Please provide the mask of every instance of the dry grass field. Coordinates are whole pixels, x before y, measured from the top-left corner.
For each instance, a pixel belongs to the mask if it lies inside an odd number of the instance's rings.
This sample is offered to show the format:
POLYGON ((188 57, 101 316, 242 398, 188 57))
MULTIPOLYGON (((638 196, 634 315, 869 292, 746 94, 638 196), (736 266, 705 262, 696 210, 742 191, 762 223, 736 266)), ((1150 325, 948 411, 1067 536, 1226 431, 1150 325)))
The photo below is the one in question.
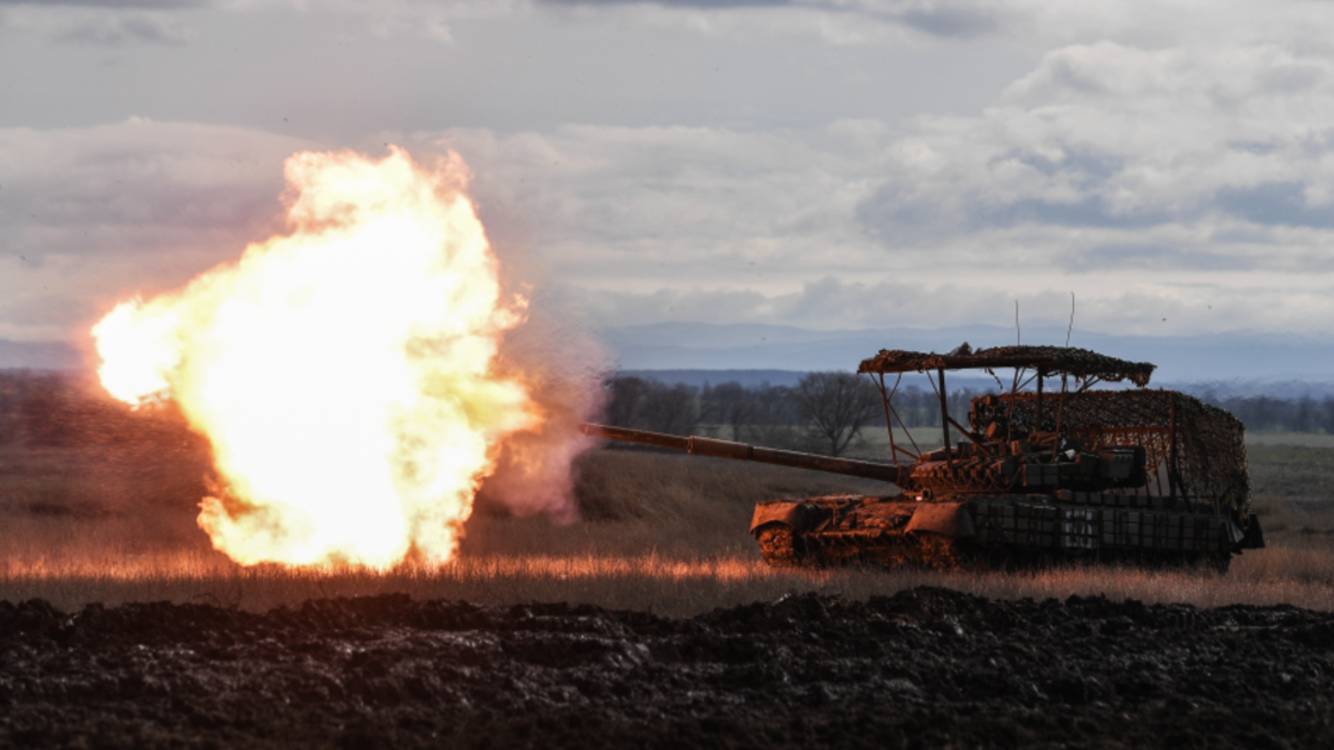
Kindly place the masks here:
POLYGON ((384 575, 356 570, 291 571, 276 567, 241 568, 212 550, 193 521, 207 460, 191 443, 118 441, 93 447, 35 448, 11 444, 0 449, 0 599, 44 598, 69 609, 90 601, 166 600, 208 602, 257 610, 323 596, 401 591, 423 598, 460 598, 484 604, 566 600, 674 614, 687 614, 791 592, 817 591, 859 598, 929 583, 1004 598, 1101 593, 1110 597, 1213 605, 1290 603, 1334 612, 1334 447, 1305 436, 1276 441, 1264 436, 1250 444, 1251 474, 1271 548, 1243 555, 1226 577, 1202 571, 1071 568, 1028 573, 825 571, 777 571, 762 565, 745 530, 755 499, 844 491, 883 492, 879 484, 794 470, 638 451, 596 450, 585 456, 578 466, 577 492, 584 519, 560 526, 541 518, 513 519, 491 512, 484 501, 469 525, 463 549, 455 562, 438 570, 406 566, 384 575))

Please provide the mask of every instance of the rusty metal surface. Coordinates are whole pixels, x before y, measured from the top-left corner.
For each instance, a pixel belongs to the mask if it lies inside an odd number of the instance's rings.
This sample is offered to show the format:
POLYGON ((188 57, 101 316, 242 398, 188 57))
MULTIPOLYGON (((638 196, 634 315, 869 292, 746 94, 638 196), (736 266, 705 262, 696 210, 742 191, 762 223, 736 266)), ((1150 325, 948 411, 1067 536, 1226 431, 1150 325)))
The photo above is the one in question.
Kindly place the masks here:
POLYGON ((589 423, 584 423, 580 431, 589 436, 685 452, 690 454, 771 464, 865 478, 900 484, 910 480, 912 466, 853 459, 750 445, 743 443, 699 436, 685 437, 647 431, 589 423))
POLYGON ((957 502, 940 502, 938 503, 920 503, 904 529, 904 533, 927 532, 940 534, 957 539, 971 538, 975 533, 972 515, 967 508, 965 503, 957 502))
POLYGON ((1147 385, 1156 366, 1151 363, 1129 361, 1074 347, 1032 346, 1005 346, 970 350, 964 346, 954 352, 944 354, 886 349, 860 363, 858 373, 873 373, 927 372, 935 370, 1026 368, 1049 375, 1067 374, 1080 378, 1095 378, 1105 381, 1129 381, 1140 387, 1147 385))

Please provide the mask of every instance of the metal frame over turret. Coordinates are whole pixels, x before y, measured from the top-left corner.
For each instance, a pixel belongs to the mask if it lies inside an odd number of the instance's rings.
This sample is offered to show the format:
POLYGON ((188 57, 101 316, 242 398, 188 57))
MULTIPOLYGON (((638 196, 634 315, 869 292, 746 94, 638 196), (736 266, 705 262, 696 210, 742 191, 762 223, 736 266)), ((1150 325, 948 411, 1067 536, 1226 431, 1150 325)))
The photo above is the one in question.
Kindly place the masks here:
POLYGON ((994 377, 1003 391, 1004 385, 995 374, 996 369, 1014 369, 1010 393, 1012 397, 1035 383, 1035 404, 1039 418, 1043 413, 1045 379, 1058 376, 1062 379, 1058 399, 1062 400, 1071 387, 1077 393, 1087 391, 1099 383, 1128 381, 1141 388, 1146 387, 1156 366, 1152 363, 1127 361, 1080 348, 1044 346, 1006 346, 974 350, 966 343, 947 354, 885 349, 859 363, 858 372, 875 377, 883 399, 892 457, 896 460, 902 452, 915 461, 919 455, 900 448, 895 441, 892 426, 895 421, 908 430, 894 410, 892 400, 905 373, 925 374, 940 400, 943 445, 948 450, 951 444, 950 427, 971 436, 972 432, 952 419, 948 411, 948 395, 945 372, 952 370, 983 370, 994 377), (893 385, 887 387, 885 380, 887 374, 897 375, 893 385))
MULTIPOLYGON (((1213 501, 1226 511, 1249 514, 1249 484, 1245 469, 1244 426, 1227 412, 1179 392, 1147 389, 1155 364, 1119 359, 1080 348, 1037 346, 1011 346, 972 350, 965 345, 946 355, 887 349, 861 362, 858 371, 876 377, 884 400, 888 423, 898 419, 891 401, 899 381, 887 389, 885 374, 925 373, 940 398, 944 459, 953 462, 958 452, 951 449, 951 431, 978 444, 996 441, 998 434, 985 435, 987 417, 1004 425, 1006 443, 1023 437, 1055 444, 1074 442, 1093 452, 1117 446, 1136 446, 1145 450, 1145 486, 1123 489, 1189 502, 1213 501), (969 426, 961 425, 947 413, 945 371, 981 369, 995 377, 997 369, 1014 368, 1009 389, 996 377, 1002 394, 987 402, 989 415, 975 399, 969 426), (1134 389, 1093 390, 1098 384, 1125 382, 1133 383, 1134 389), (1044 393, 1045 380, 1060 377, 1060 391, 1044 393)), ((890 429, 891 455, 920 460, 921 456, 897 445, 890 429)))

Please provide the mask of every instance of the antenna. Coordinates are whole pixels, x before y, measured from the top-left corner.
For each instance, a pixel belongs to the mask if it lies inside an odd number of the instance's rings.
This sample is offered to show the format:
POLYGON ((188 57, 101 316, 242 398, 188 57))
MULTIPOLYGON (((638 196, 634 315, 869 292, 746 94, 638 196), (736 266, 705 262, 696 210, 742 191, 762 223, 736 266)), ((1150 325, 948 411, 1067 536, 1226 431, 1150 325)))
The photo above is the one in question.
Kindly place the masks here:
POLYGON ((1069 347, 1070 341, 1075 315, 1075 293, 1071 290, 1071 307, 1068 327, 1067 330, 1067 335, 1064 346, 1069 347))

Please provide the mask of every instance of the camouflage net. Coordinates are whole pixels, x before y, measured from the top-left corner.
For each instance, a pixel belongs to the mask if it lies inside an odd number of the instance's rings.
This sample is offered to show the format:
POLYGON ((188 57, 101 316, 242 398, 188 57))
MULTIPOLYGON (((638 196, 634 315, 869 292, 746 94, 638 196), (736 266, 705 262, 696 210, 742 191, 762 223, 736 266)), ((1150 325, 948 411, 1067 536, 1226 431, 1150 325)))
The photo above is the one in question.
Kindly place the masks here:
POLYGON ((1036 393, 1004 394, 989 403, 979 398, 970 417, 975 430, 984 431, 990 421, 1007 422, 1016 435, 1038 432, 1061 432, 1079 443, 1083 449, 1092 451, 1119 446, 1141 446, 1146 450, 1150 492, 1164 495, 1174 490, 1177 497, 1220 504, 1245 514, 1250 503, 1243 424, 1228 412, 1181 393, 1162 390, 1137 390, 1133 391, 1095 391, 1045 395, 1039 421, 1036 393))
POLYGON ((939 369, 971 369, 1024 368, 1050 375, 1064 373, 1083 380, 1122 381, 1128 380, 1141 387, 1147 385, 1155 366, 1146 362, 1133 362, 1074 347, 1034 346, 1002 346, 974 350, 965 344, 952 352, 943 354, 898 350, 882 350, 876 355, 861 362, 858 372, 867 373, 924 372, 939 369))

